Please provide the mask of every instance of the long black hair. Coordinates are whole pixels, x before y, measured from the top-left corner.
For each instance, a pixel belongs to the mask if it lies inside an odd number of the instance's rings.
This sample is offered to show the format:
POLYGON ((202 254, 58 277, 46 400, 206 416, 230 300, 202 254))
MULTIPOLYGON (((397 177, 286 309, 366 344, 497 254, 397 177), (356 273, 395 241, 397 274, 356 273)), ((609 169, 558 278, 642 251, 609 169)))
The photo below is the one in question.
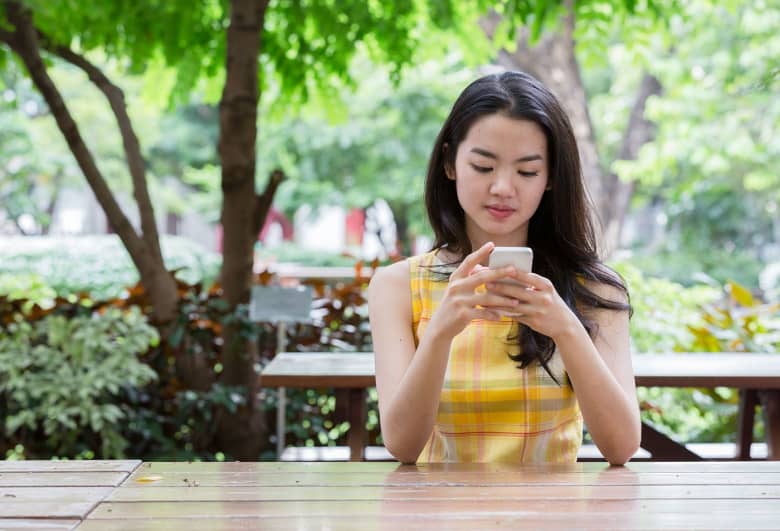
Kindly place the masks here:
MULTIPOLYGON (((466 232, 465 215, 457 197, 455 182, 447 178, 446 171, 454 172, 457 149, 476 120, 488 115, 499 114, 515 119, 532 121, 542 129, 547 139, 548 187, 529 222, 527 245, 534 250, 534 272, 548 278, 562 298, 575 314, 592 337, 597 331, 595 322, 582 313, 582 308, 600 308, 631 312, 630 304, 603 298, 588 288, 587 280, 610 285, 622 290, 628 298, 627 290, 619 275, 603 264, 598 258, 597 241, 591 214, 592 208, 584 186, 576 140, 569 120, 556 98, 541 82, 524 72, 505 72, 479 78, 466 87, 456 101, 437 138, 431 154, 426 180, 425 201, 428 216, 435 235, 433 250, 444 247, 463 258, 473 250, 466 232)), ((548 365, 556 346, 551 338, 521 324, 519 331, 520 354, 509 357, 523 368, 535 362, 540 363, 554 379, 548 365)))

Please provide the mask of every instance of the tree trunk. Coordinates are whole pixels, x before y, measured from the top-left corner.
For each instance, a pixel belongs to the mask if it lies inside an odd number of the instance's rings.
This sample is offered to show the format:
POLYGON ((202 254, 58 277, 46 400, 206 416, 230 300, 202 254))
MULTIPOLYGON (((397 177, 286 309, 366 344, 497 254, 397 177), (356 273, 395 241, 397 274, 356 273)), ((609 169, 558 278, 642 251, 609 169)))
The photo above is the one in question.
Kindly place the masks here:
POLYGON ((41 235, 48 235, 50 231, 54 216, 64 176, 64 170, 59 166, 53 178, 52 195, 46 207, 45 212, 48 219, 46 223, 41 223, 41 235))
MULTIPOLYGON (((528 45, 528 29, 520 29, 516 52, 511 53, 505 50, 500 51, 497 60, 499 64, 509 69, 520 69, 532 75, 541 81, 556 95, 570 118, 580 153, 584 180, 602 230, 600 235, 599 246, 602 256, 607 257, 617 247, 634 185, 620 181, 616 175, 603 171, 598 152, 593 124, 589 114, 587 98, 575 52, 574 28, 576 23, 573 2, 567 0, 568 13, 561 21, 561 30, 557 33, 547 33, 533 48, 528 45)), ((643 78, 631 116, 623 137, 620 159, 635 159, 642 144, 653 140, 654 129, 643 117, 646 101, 650 95, 660 93, 660 84, 647 73, 643 78)), ((501 17, 493 12, 481 21, 482 27, 488 36, 492 37, 501 17)))
POLYGON ((401 256, 410 256, 412 253, 412 243, 409 228, 410 226, 408 216, 408 207, 401 203, 389 203, 393 216, 396 227, 397 251, 401 256))
MULTIPOLYGON (((222 169, 223 206, 221 216, 223 231, 223 263, 220 277, 224 296, 231 306, 249 302, 255 244, 258 232, 260 201, 255 190, 255 146, 257 130, 257 111, 259 99, 258 78, 259 52, 267 0, 230 0, 230 24, 227 31, 226 79, 219 108, 220 120, 220 134, 218 148, 222 169)), ((258 361, 256 345, 243 339, 236 327, 225 327, 223 341, 223 384, 246 388, 246 403, 234 414, 224 414, 218 431, 221 447, 232 457, 244 460, 258 458, 261 450, 266 446, 263 413, 257 399, 258 375, 255 368, 258 361)))
MULTIPOLYGON (((13 33, 0 29, 0 40, 6 43, 23 61, 33 82, 44 98, 83 173, 112 226, 119 236, 138 270, 153 307, 153 318, 159 322, 167 322, 174 317, 178 300, 175 281, 162 262, 159 244, 156 240, 156 228, 144 227, 150 231, 140 238, 116 201, 85 142, 62 97, 49 75, 41 56, 38 33, 33 25, 31 13, 16 1, 7 0, 3 2, 9 22, 16 28, 13 33)), ((147 219, 144 225, 148 225, 148 213, 153 211, 149 201, 146 205, 139 203, 143 218, 147 219)), ((134 186, 141 186, 145 189, 145 181, 137 183, 134 175, 134 186)))
MULTIPOLYGON (((628 123, 626 127, 617 160, 634 160, 638 157, 639 151, 644 144, 653 141, 656 129, 653 123, 644 118, 644 113, 647 101, 651 95, 661 95, 662 87, 659 81, 649 73, 644 73, 633 105, 628 123)), ((613 200, 605 205, 606 211, 604 217, 606 224, 604 228, 604 243, 607 254, 618 248, 625 219, 636 184, 634 181, 628 182, 622 181, 615 173, 610 173, 605 180, 606 196, 613 200)))

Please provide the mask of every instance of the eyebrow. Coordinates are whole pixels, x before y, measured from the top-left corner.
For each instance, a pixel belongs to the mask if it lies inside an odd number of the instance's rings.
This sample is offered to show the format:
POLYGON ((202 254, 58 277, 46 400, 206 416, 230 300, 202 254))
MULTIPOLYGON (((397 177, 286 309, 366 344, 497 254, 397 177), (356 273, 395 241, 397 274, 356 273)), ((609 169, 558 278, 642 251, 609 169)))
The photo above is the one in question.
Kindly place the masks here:
MULTIPOLYGON (((471 148, 471 152, 490 158, 495 159, 499 158, 495 154, 486 150, 477 147, 471 148)), ((528 162, 538 160, 543 160, 542 156, 538 154, 531 154, 533 155, 528 155, 518 158, 513 162, 528 162)))

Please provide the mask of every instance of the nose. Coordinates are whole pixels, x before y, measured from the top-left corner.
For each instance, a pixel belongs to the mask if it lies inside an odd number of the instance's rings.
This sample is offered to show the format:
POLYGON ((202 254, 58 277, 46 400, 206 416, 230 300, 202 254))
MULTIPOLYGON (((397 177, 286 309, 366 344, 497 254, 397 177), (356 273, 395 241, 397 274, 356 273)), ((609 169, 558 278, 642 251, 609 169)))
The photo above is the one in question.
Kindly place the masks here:
POLYGON ((510 196, 514 193, 513 178, 513 170, 504 170, 494 172, 494 178, 490 185, 490 194, 502 197, 510 196))

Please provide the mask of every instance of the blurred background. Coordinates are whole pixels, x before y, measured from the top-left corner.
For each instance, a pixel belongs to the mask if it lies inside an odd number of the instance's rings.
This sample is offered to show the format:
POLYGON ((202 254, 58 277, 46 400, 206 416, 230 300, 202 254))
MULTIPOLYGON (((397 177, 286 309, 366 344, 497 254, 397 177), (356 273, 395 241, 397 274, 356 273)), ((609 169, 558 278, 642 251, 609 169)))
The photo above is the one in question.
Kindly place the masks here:
MULTIPOLYGON (((287 327, 287 350, 372 350, 363 291, 373 268, 429 249, 432 240, 422 204, 425 171, 433 141, 457 94, 476 76, 505 69, 523 70, 542 80, 560 99, 574 124, 590 193, 601 220, 603 257, 627 279, 634 307, 633 352, 714 351, 777 352, 780 345, 780 135, 780 2, 614 0, 501 2, 440 0, 399 2, 106 0, 79 5, 63 0, 0 0, 0 319, 0 458, 115 457, 210 459, 273 459, 276 393, 258 386, 257 373, 278 349, 277 324, 249 319, 250 287, 261 284, 309 284, 315 292, 310 321, 287 327)), ((735 440, 737 392, 722 390, 640 389, 644 420, 683 442, 735 440)), ((348 430, 329 390, 290 391, 286 443, 293 446, 341 445, 348 430)), ((368 427, 373 443, 381 444, 374 392, 370 394, 368 427)))

